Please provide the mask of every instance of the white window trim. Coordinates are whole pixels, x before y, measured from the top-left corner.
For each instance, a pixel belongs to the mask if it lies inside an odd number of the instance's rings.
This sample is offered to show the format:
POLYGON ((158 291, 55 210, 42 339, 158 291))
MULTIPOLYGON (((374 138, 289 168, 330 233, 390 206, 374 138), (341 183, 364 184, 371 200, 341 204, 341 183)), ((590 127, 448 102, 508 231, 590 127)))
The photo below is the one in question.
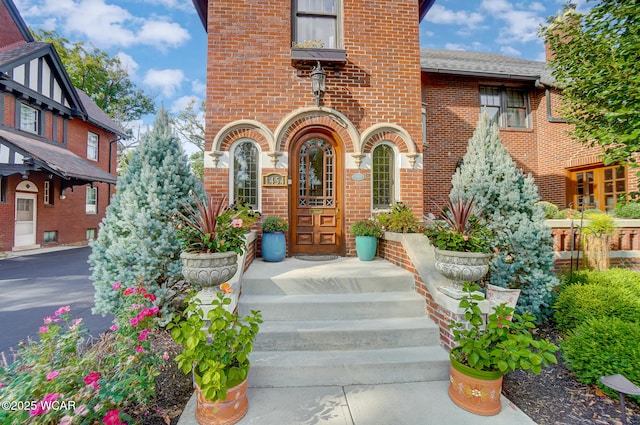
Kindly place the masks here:
POLYGON ((371 173, 369 197, 372 211, 379 212, 388 210, 392 207, 384 208, 374 207, 373 202, 373 153, 376 148, 381 145, 387 145, 393 150, 394 170, 394 180, 392 198, 392 204, 400 201, 400 179, 401 157, 400 153, 396 145, 391 142, 386 140, 382 140, 374 145, 371 150, 370 156, 371 162, 371 173))
POLYGON ((87 139, 87 159, 94 161, 98 161, 99 157, 99 137, 96 133, 90 132, 88 132, 87 139), (95 136, 95 148, 95 157, 90 156, 90 142, 93 138, 90 136, 95 136))
POLYGON ((96 215, 98 212, 98 188, 96 187, 87 186, 85 193, 86 198, 85 201, 85 211, 87 215, 96 215), (91 190, 95 191, 95 204, 93 203, 89 204, 89 191, 91 190))
MULTIPOLYGON (((343 0, 336 0, 336 37, 335 46, 331 49, 344 50, 344 26, 343 21, 344 17, 343 0)), ((291 5, 292 14, 291 18, 292 30, 292 43, 302 43, 305 41, 296 39, 298 21, 297 20, 297 0, 292 0, 291 5)), ((323 46, 327 49, 331 47, 328 46, 323 46)))
POLYGON ((252 143, 257 149, 257 168, 258 172, 257 179, 257 207, 256 211, 262 211, 262 152, 259 145, 255 140, 247 138, 241 138, 232 143, 229 152, 229 202, 231 203, 235 202, 234 183, 235 154, 235 150, 243 143, 248 142, 252 143))
POLYGON ((40 134, 41 126, 41 111, 38 109, 24 103, 20 102, 20 111, 19 115, 20 119, 19 128, 20 130, 35 134, 40 134), (24 107, 25 108, 35 111, 35 130, 33 130, 28 128, 24 128, 23 124, 23 117, 22 112, 24 107))

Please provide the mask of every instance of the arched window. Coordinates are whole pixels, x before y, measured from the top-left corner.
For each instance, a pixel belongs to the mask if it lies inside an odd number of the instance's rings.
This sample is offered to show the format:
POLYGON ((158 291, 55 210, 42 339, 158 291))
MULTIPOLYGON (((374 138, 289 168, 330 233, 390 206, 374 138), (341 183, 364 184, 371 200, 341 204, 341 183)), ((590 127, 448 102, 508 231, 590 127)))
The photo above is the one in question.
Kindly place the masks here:
POLYGON ((234 145, 231 154, 232 165, 231 166, 231 193, 232 201, 240 201, 248 203, 255 210, 259 210, 259 150, 256 143, 250 140, 245 139, 238 142, 234 145))
POLYGON ((387 144, 380 144, 373 149, 372 158, 372 204, 374 209, 381 208, 387 208, 393 204, 394 200, 395 189, 394 185, 395 181, 395 165, 394 161, 395 153, 392 147, 387 144))

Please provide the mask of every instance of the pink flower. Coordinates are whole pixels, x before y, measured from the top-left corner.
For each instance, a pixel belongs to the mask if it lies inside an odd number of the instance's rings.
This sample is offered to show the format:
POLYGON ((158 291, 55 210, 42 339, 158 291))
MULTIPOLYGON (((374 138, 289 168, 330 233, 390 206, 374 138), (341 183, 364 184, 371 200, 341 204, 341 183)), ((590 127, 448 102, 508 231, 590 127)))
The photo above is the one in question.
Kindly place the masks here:
POLYGON ((112 287, 112 290, 118 290, 121 286, 121 282, 117 281, 119 282, 114 283, 112 287))
POLYGON ((238 228, 242 227, 243 223, 242 219, 234 219, 231 224, 233 228, 238 228))
POLYGON ((144 307, 144 305, 142 304, 132 304, 131 307, 131 309, 140 309, 144 307))
POLYGON ((126 296, 136 292, 136 289, 134 288, 127 288, 124 292, 123 294, 126 296))
POLYGON ((50 381, 55 378, 59 376, 59 372, 54 370, 54 371, 49 372, 46 376, 46 381, 50 381))
POLYGON ((114 323, 110 328, 111 331, 116 332, 119 327, 120 326, 116 323, 114 323))
POLYGON ((95 372, 92 372, 84 378, 84 381, 86 385, 90 385, 96 390, 100 388, 100 384, 97 382, 100 378, 99 374, 95 372))
POLYGON ((136 317, 132 318, 130 318, 129 321, 131 326, 136 327, 138 325, 139 321, 140 320, 136 317))
POLYGON ((163 354, 163 360, 167 361, 168 359, 169 361, 169 355, 167 351, 166 350, 163 354))
POLYGON ((53 316, 50 316, 43 318, 43 322, 46 324, 55 323, 53 322, 58 322, 61 320, 58 318, 53 316))
POLYGON ((5 384, 0 382, 0 388, 4 387, 5 385, 5 384))
POLYGON ((54 393, 50 393, 45 396, 41 402, 38 402, 35 408, 30 410, 30 416, 34 416, 41 415, 47 413, 50 409, 52 403, 57 400, 57 398, 62 394, 54 393))
POLYGON ((76 318, 78 319, 74 319, 71 326, 72 329, 75 328, 81 324, 83 320, 82 318, 76 318))
POLYGON ((39 328, 39 332, 42 333, 46 333, 49 329, 49 327, 47 326, 42 326, 39 328))
POLYGON ((151 302, 155 302, 157 298, 154 294, 153 294, 148 293, 144 295, 144 299, 145 298, 151 301, 151 302))
POLYGON ((87 408, 85 404, 79 406, 74 409, 74 414, 77 415, 83 416, 86 415, 87 411, 87 408))
POLYGON ((150 329, 146 329, 141 332, 142 333, 138 336, 138 340, 140 341, 144 341, 146 340, 148 335, 151 331, 150 329))
POLYGON ((119 410, 110 410, 112 411, 108 411, 102 421, 105 425, 124 425, 120 420, 119 414, 119 410))
POLYGON ((61 307, 54 312, 55 316, 60 316, 69 312, 71 308, 70 307, 68 304, 67 306, 61 307))
POLYGON ((138 353, 142 353, 140 352, 144 351, 144 348, 141 346, 137 346, 135 349, 135 351, 138 353))
POLYGON ((68 415, 63 417, 62 417, 59 423, 59 425, 71 425, 73 420, 73 417, 68 415))

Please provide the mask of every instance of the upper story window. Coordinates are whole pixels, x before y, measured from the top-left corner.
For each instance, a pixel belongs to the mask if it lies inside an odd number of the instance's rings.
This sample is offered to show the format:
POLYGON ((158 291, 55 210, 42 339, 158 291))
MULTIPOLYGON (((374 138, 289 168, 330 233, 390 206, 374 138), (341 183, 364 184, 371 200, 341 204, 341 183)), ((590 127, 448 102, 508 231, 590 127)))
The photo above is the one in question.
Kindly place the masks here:
POLYGON ((394 200, 394 185, 395 167, 394 160, 395 154, 393 148, 387 144, 380 144, 374 148, 372 155, 372 205, 374 209, 387 208, 393 204, 394 200))
POLYGON ((25 104, 20 104, 20 129, 34 133, 38 134, 40 129, 39 121, 40 115, 40 111, 32 107, 25 104))
POLYGON ((259 210, 259 152, 258 148, 254 142, 249 140, 243 140, 236 144, 232 150, 231 156, 233 164, 231 168, 232 172, 231 180, 233 201, 241 201, 249 204, 255 210, 259 210))
POLYGON ((88 133, 87 148, 87 158, 91 160, 98 161, 98 146, 99 140, 98 135, 91 132, 88 133))
POLYGON ((482 112, 486 111, 493 120, 502 128, 529 128, 529 104, 526 90, 518 88, 495 87, 487 86, 480 86, 480 104, 482 112))
POLYGON ((293 42, 293 47, 308 48, 320 48, 337 49, 341 44, 341 40, 339 34, 340 23, 339 14, 340 5, 338 0, 292 0, 293 20, 293 26, 292 30, 293 42))

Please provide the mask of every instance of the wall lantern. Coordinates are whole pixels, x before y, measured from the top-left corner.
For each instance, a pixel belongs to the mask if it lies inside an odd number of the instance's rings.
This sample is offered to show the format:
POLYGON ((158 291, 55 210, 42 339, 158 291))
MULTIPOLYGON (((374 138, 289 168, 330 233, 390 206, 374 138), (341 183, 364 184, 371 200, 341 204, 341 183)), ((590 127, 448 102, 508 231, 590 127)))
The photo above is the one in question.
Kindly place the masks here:
POLYGON ((318 60, 317 66, 313 68, 310 74, 312 85, 312 92, 315 98, 316 106, 320 106, 320 102, 322 97, 326 90, 326 84, 325 86, 326 78, 326 71, 322 67, 318 60))

